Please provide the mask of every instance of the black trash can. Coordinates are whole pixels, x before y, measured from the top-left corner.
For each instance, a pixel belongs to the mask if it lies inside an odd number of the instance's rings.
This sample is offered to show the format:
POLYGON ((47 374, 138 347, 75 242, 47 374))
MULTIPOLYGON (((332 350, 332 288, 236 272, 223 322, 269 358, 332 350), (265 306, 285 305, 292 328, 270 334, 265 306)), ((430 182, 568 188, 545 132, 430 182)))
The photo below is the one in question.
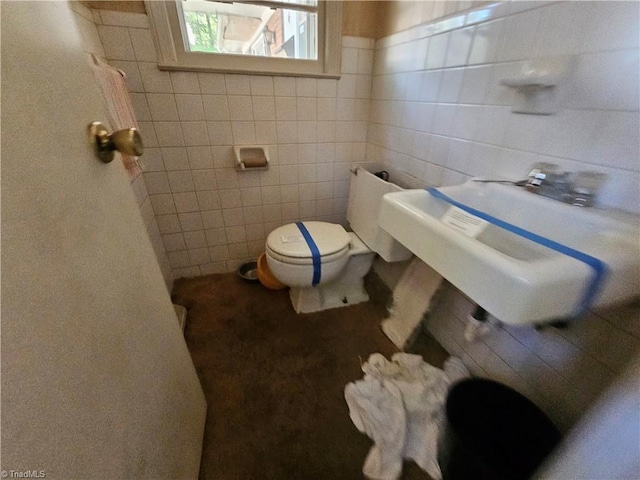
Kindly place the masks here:
POLYGON ((500 383, 485 379, 471 378, 460 382, 452 387, 448 395, 446 405, 446 424, 440 436, 438 448, 438 460, 444 480, 527 480, 559 442, 560 435, 557 429, 540 409, 529 400, 514 390, 500 383))

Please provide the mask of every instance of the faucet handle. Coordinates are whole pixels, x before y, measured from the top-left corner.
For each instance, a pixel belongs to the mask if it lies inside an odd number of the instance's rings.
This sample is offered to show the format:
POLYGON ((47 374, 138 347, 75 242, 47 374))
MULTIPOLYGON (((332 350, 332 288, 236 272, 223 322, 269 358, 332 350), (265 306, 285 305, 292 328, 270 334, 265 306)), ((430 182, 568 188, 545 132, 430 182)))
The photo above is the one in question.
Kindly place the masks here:
POLYGON ((548 176, 557 174, 559 169, 558 165, 544 162, 540 162, 533 165, 528 175, 527 187, 533 188, 540 187, 544 183, 548 176))
POLYGON ((593 205, 595 198, 600 187, 605 180, 607 175, 601 172, 589 171, 580 171, 575 173, 572 175, 571 198, 571 203, 574 205, 587 207, 593 205))

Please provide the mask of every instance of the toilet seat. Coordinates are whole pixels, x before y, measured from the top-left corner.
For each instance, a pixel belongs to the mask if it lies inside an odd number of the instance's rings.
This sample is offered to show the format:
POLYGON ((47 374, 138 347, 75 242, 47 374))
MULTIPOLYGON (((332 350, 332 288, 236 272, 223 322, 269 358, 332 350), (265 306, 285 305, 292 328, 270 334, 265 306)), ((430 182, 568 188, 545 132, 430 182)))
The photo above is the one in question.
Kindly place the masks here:
MULTIPOLYGON (((272 257, 286 263, 301 265, 311 264, 313 260, 311 251, 301 231, 294 222, 277 228, 270 233, 266 242, 267 250, 272 257)), ((342 225, 325 222, 309 221, 303 223, 315 243, 323 263, 333 261, 345 255, 348 251, 351 238, 342 225)))
POLYGON ((293 307, 297 313, 308 313, 355 304, 368 301, 369 297, 364 286, 364 279, 371 268, 376 254, 380 254, 385 261, 400 261, 409 259, 412 254, 377 225, 376 221, 384 193, 403 190, 392 183, 383 181, 370 172, 384 169, 384 165, 371 164, 366 169, 360 166, 352 171, 349 188, 349 198, 346 218, 354 231, 349 233, 339 224, 312 221, 296 222, 277 228, 270 233, 266 240, 266 261, 273 276, 288 287, 293 307))
MULTIPOLYGON (((313 257, 310 255, 307 257, 297 257, 282 255, 276 252, 267 245, 266 250, 269 256, 284 263, 295 265, 312 265, 313 261, 313 257)), ((343 257, 349 253, 349 246, 347 245, 341 250, 329 255, 324 255, 320 256, 322 264, 330 263, 343 257)))

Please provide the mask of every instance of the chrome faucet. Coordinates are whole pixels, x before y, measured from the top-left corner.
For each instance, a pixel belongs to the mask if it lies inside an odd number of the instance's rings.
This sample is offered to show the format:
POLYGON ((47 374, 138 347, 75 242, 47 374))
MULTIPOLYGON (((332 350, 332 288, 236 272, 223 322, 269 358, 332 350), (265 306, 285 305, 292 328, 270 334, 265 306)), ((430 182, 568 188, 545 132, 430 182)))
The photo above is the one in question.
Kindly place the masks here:
POLYGON ((589 171, 582 171, 573 173, 560 171, 558 165, 547 163, 536 163, 532 168, 530 172, 525 186, 528 191, 578 206, 587 207, 592 206, 595 201, 598 189, 606 176, 604 173, 589 171))

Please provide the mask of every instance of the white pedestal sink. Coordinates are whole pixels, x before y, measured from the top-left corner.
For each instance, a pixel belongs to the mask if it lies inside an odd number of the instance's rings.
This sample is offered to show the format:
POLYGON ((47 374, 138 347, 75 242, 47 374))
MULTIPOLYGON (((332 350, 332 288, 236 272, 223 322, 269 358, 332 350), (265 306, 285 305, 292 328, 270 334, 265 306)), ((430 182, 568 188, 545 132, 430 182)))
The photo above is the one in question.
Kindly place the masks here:
POLYGON ((512 324, 530 324, 581 316, 589 308, 611 305, 640 296, 640 219, 636 216, 615 211, 576 207, 531 193, 519 187, 494 183, 482 183, 471 180, 462 185, 442 188, 433 191, 411 190, 385 195, 378 220, 381 227, 478 304, 501 321, 512 324), (443 217, 453 204, 489 222, 486 227, 475 239, 443 222, 443 217))

